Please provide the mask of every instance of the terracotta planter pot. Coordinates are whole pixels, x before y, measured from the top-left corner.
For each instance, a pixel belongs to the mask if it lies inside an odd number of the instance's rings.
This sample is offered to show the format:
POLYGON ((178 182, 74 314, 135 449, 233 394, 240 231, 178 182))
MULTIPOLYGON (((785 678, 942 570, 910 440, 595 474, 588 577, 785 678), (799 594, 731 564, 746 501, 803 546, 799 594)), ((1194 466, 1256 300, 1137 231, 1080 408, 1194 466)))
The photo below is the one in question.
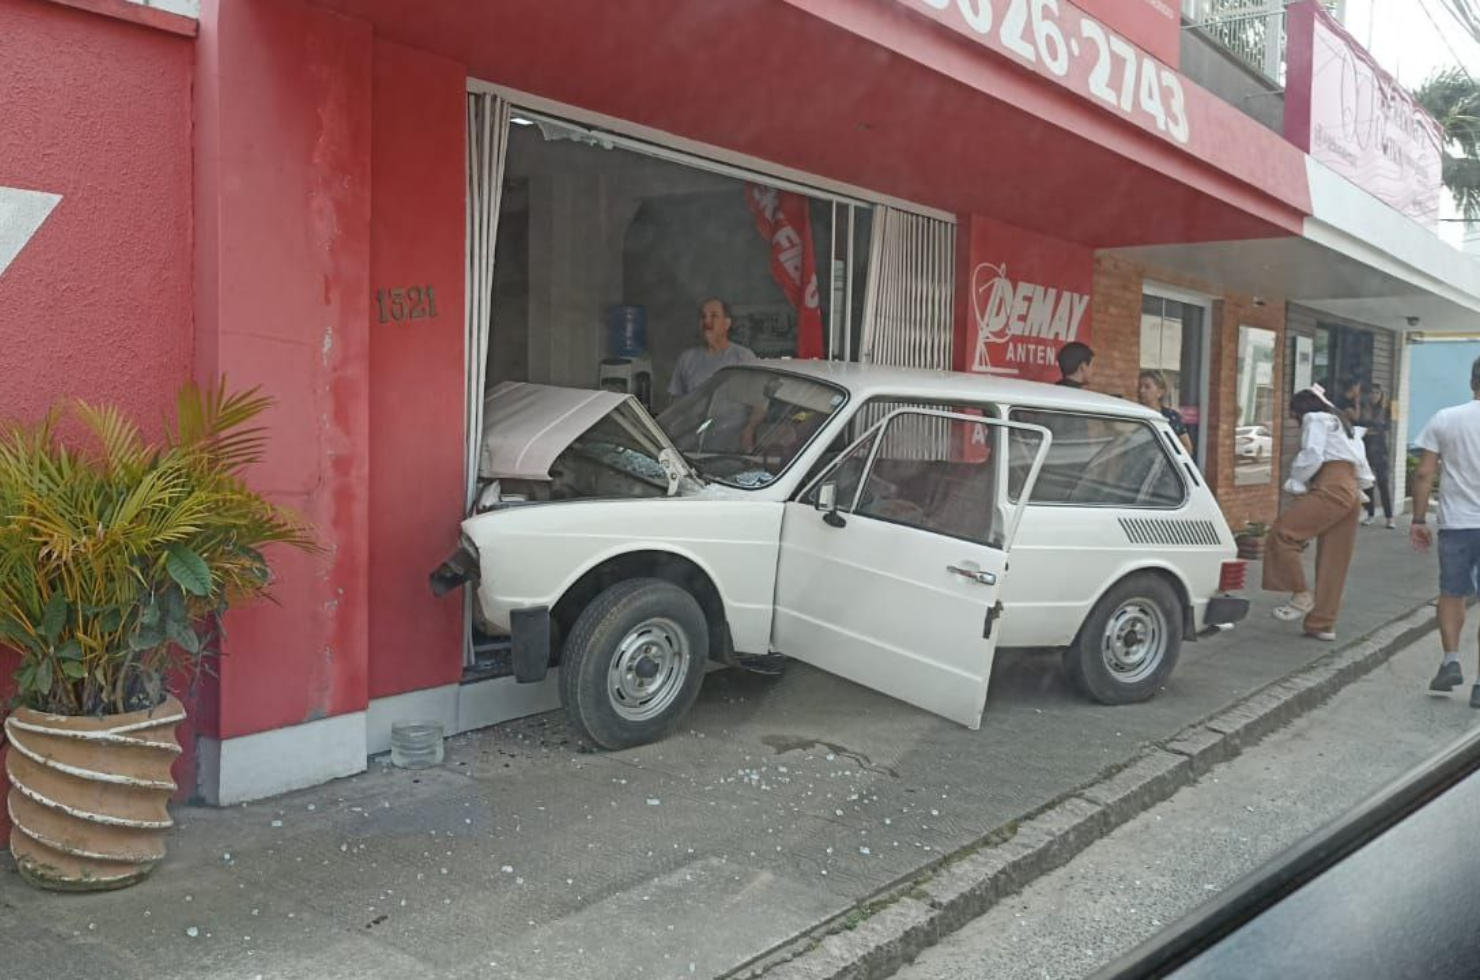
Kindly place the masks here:
POLYGON ((1260 560, 1264 556, 1265 548, 1265 537, 1241 537, 1236 539, 1238 558, 1246 560, 1260 560))
POLYGON ((69 717, 19 709, 4 721, 8 743, 7 770, 11 785, 7 804, 13 825, 9 845, 21 875, 37 887, 69 891, 99 891, 125 887, 143 880, 166 854, 165 835, 173 825, 166 805, 176 788, 170 768, 181 751, 174 732, 186 714, 180 702, 171 696, 154 710, 99 717, 69 717))

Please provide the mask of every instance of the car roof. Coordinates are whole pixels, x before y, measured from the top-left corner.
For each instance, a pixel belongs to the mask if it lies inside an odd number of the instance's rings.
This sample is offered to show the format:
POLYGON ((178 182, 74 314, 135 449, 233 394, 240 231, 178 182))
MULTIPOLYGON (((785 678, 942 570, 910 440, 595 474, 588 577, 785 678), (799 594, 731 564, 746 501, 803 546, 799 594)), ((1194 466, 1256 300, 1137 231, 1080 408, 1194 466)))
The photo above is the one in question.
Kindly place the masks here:
POLYGON ((857 398, 893 396, 917 397, 935 401, 990 401, 1028 408, 1052 409, 1160 420, 1159 412, 1126 399, 1070 387, 986 374, 899 367, 849 362, 779 358, 761 360, 728 367, 724 370, 775 370, 841 385, 857 398))

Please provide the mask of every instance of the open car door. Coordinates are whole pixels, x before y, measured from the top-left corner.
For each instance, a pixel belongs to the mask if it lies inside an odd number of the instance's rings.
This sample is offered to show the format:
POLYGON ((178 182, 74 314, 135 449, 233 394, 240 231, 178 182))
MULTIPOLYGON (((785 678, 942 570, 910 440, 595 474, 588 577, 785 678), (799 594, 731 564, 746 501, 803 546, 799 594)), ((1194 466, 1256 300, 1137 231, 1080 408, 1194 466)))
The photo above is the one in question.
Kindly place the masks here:
POLYGON ((1000 592, 1012 539, 1052 438, 1046 428, 956 412, 908 408, 889 412, 784 508, 773 629, 773 649, 975 729, 979 726, 992 670, 1000 592))

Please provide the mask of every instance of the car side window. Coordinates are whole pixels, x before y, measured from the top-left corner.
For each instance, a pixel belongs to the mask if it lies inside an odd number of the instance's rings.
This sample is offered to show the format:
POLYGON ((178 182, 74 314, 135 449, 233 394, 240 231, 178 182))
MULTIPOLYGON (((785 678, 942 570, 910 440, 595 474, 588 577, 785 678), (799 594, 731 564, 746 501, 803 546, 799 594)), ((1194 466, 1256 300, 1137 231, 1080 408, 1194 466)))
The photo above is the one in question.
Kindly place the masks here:
MULTIPOLYGON (((851 450, 825 482, 836 484, 838 506, 854 514, 999 548, 1003 546, 1005 524, 996 492, 998 468, 995 463, 998 432, 984 423, 907 411, 891 418, 873 437, 851 450), (861 488, 857 479, 867 469, 861 488)), ((1034 440, 1032 433, 1023 433, 1025 446, 1034 440)), ((815 503, 815 489, 806 496, 815 503)))
MULTIPOLYGON (((815 503, 815 487, 812 482, 838 459, 839 455, 892 412, 903 409, 921 409, 942 411, 1000 419, 1002 413, 997 406, 983 403, 970 405, 935 403, 891 397, 870 399, 861 405, 840 433, 813 466, 801 484, 803 488, 812 487, 806 492, 805 502, 815 503)), ((916 434, 926 439, 940 439, 940 425, 935 425, 936 432, 932 435, 930 424, 916 425, 916 434)), ((840 483, 838 501, 844 506, 853 500, 851 493, 844 494, 840 483)), ((852 475, 856 480, 859 470, 852 475)))
MULTIPOLYGON (((1185 486, 1154 427, 1142 421, 1027 409, 1013 409, 1011 420, 1040 425, 1053 432, 1053 439, 1030 502, 1037 504, 1158 508, 1178 507, 1186 498, 1185 486)), ((1018 444, 1021 435, 1014 430, 1009 438, 1009 499, 1016 500, 1032 460, 1032 447, 1018 444)))

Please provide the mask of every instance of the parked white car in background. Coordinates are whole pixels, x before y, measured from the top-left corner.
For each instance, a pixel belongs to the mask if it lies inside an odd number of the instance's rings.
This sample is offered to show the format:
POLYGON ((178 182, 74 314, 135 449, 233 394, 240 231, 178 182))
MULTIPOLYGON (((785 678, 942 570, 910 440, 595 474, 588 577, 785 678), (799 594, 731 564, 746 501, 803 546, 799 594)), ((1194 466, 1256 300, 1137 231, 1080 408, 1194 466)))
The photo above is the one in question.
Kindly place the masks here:
POLYGON ((1272 450, 1272 436, 1268 428, 1262 425, 1238 426, 1235 431, 1235 453, 1237 457, 1261 460, 1269 458, 1272 450))
POLYGON ((1183 640, 1244 617, 1248 601, 1226 594, 1243 586, 1232 537, 1209 489, 1159 414, 1126 401, 1067 388, 974 375, 823 362, 773 361, 726 369, 654 421, 630 395, 522 384, 502 384, 488 396, 478 512, 464 521, 461 550, 432 575, 438 592, 476 582, 479 625, 511 636, 515 677, 534 682, 558 664, 563 702, 574 726, 600 747, 618 748, 652 741, 670 732, 696 699, 708 659, 760 669, 792 657, 972 727, 980 725, 996 647, 1064 647, 1066 670, 1083 694, 1107 704, 1151 698, 1173 670, 1183 640))

